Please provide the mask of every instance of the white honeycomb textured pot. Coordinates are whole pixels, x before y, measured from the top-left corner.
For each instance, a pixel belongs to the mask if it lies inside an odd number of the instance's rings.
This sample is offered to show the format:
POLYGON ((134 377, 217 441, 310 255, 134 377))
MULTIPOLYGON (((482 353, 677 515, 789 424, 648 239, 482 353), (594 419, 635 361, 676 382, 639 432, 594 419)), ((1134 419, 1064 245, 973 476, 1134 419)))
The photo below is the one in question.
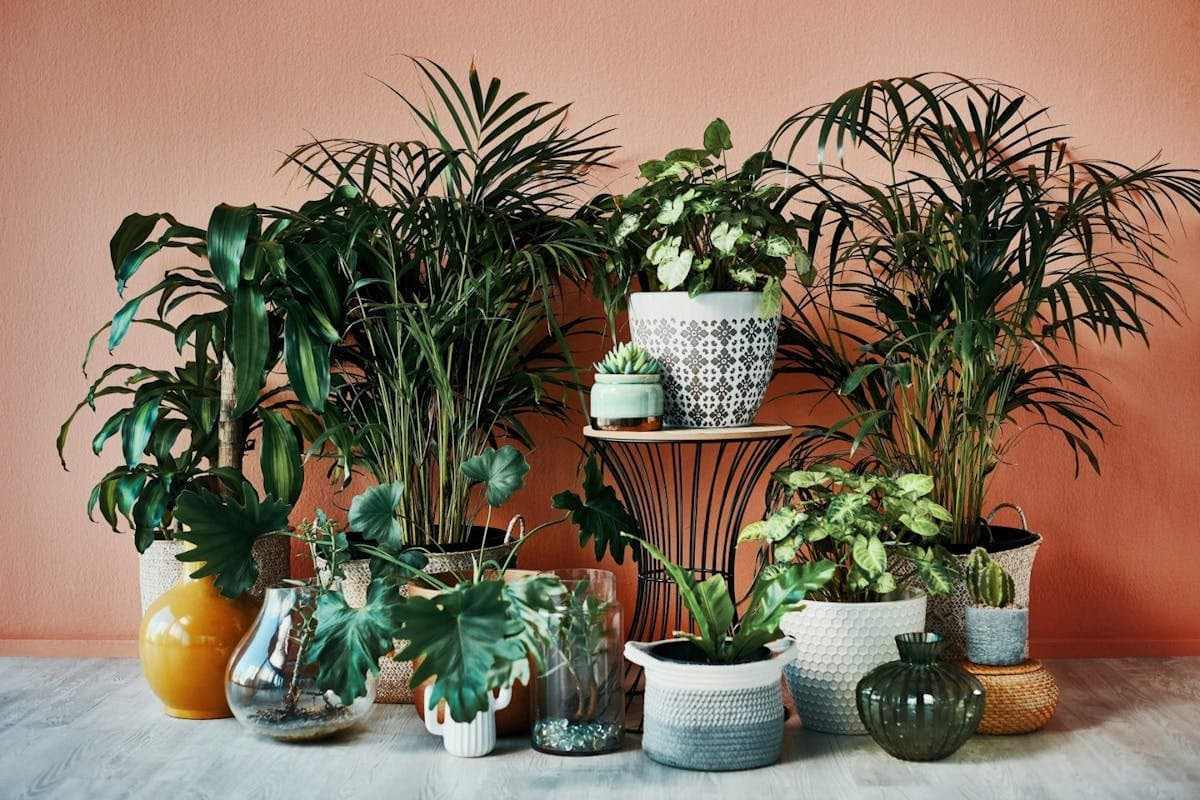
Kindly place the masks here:
POLYGON ((796 709, 806 729, 835 734, 866 734, 856 708, 855 689, 860 679, 873 668, 895 658, 895 635, 925 630, 926 594, 908 588, 891 596, 895 599, 866 603, 845 603, 806 601, 804 611, 785 614, 781 622, 781 631, 797 642, 797 657, 784 667, 784 675, 796 709))

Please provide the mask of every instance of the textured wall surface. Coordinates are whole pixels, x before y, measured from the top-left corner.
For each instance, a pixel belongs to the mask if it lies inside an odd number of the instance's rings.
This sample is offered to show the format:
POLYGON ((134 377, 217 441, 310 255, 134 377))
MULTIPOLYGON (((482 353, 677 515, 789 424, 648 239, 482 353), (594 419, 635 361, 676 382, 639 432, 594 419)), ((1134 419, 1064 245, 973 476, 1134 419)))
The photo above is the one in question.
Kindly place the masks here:
MULTIPOLYGON (((1136 163, 1161 151, 1174 163, 1200 165, 1200 8, 1193 2, 840 3, 436 2, 9 2, 0 5, 0 315, 4 524, 0 525, 0 652, 128 653, 137 629, 136 555, 131 542, 87 521, 84 508, 90 486, 104 470, 87 446, 98 420, 85 418, 68 451, 71 472, 61 472, 52 448, 57 426, 84 391, 79 365, 86 337, 118 307, 107 257, 107 239, 126 212, 167 210, 200 222, 217 202, 299 202, 302 193, 276 172, 282 150, 313 135, 397 139, 413 131, 405 113, 372 76, 411 88, 416 79, 401 54, 429 55, 462 74, 473 56, 483 72, 547 98, 575 101, 574 122, 613 113, 623 151, 611 181, 627 188, 638 161, 696 141, 705 123, 718 114, 730 122, 738 152, 750 153, 788 113, 872 78, 935 69, 999 79, 1027 89, 1070 126, 1087 153, 1136 163)), ((995 483, 993 499, 1019 501, 1046 539, 1035 570, 1031 630, 1035 654, 1064 655, 1200 653, 1195 589, 1200 552, 1193 497, 1200 480, 1199 321, 1184 319, 1183 326, 1157 325, 1151 349, 1089 346, 1083 360, 1110 380, 1105 393, 1116 421, 1103 451, 1104 475, 1073 478, 1069 453, 1039 434, 1028 437, 995 483)), ((577 429, 546 425, 534 463, 535 484, 520 495, 520 507, 534 522, 550 518, 549 494, 575 481, 577 429)), ((1176 236, 1174 275, 1186 306, 1200 305, 1196 219, 1188 219, 1187 236, 1176 236)), ((589 563, 565 529, 529 550, 535 567, 589 563)), ((761 420, 803 423, 813 412, 777 386, 761 420)), ((153 360, 170 355, 152 335, 131 335, 122 358, 153 360)), ((349 500, 310 485, 304 506, 345 507, 349 500)))

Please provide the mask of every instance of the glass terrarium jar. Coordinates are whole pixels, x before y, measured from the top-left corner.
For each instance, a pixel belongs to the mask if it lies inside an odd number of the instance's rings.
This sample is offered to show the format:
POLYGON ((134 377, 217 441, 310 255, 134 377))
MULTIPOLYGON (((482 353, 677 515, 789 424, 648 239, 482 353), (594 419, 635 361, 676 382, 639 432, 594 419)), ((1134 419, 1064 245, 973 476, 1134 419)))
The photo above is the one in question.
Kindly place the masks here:
POLYGON ((226 696, 231 709, 238 720, 256 733, 282 740, 310 740, 330 735, 352 726, 371 709, 375 697, 375 676, 367 674, 367 694, 347 706, 332 691, 322 692, 316 686, 318 665, 304 661, 316 627, 315 611, 320 590, 313 586, 286 586, 266 589, 261 610, 253 626, 239 644, 230 661, 226 676, 226 696))
POLYGON ((568 591, 550 620, 550 644, 542 651, 545 667, 535 680, 532 743, 535 749, 551 754, 588 755, 610 752, 620 747, 624 738, 623 633, 620 605, 617 601, 615 575, 605 570, 580 569, 555 571, 568 591))

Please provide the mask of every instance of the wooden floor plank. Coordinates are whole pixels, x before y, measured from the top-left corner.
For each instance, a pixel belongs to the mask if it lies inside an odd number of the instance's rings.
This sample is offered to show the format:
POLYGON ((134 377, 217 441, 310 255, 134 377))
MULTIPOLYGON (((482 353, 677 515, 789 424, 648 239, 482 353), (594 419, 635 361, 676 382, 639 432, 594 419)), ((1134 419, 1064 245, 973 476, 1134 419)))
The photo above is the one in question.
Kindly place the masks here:
POLYGON ((449 757, 408 706, 378 706, 358 729, 320 745, 288 745, 253 736, 232 720, 188 721, 168 719, 142 679, 136 661, 123 659, 0 659, 0 730, 6 734, 0 753, 0 797, 183 798, 355 798, 381 796, 420 799, 553 797, 557 800, 661 799, 815 797, 905 800, 1022 798, 1159 798, 1200 799, 1200 658, 1058 661, 1050 663, 1063 689, 1059 714, 1042 733, 1018 737, 975 737, 950 759, 931 765, 892 760, 867 737, 833 736, 803 731, 796 720, 789 720, 783 762, 767 769, 727 774, 672 770, 645 759, 634 736, 620 753, 590 758, 558 758, 534 752, 523 739, 502 740, 493 756, 475 760, 449 757))

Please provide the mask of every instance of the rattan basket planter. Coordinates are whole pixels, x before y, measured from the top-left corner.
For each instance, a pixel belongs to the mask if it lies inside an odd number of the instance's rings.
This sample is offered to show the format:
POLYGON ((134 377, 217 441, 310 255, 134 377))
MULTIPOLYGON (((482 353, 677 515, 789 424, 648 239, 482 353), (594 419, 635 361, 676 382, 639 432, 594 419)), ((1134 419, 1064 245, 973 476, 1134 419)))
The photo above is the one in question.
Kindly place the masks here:
MULTIPOLYGON (((178 581, 185 565, 175 557, 186 549, 187 543, 181 540, 156 540, 141 556, 139 562, 139 583, 142 615, 144 616, 150 605, 178 581)), ((260 599, 266 587, 275 586, 290 577, 290 559, 291 555, 290 538, 282 536, 272 536, 255 542, 252 553, 259 570, 259 577, 251 591, 252 596, 260 599)))
POLYGON ((1047 724, 1056 710, 1059 698, 1059 688, 1053 676, 1039 660, 1027 659, 1019 664, 1008 666, 990 666, 961 661, 961 666, 979 680, 985 688, 985 704, 984 713, 977 732, 981 734, 1002 735, 1022 734, 1037 731, 1047 724))
POLYGON ((647 756, 658 763, 678 768, 711 771, 743 770, 776 764, 782 752, 784 729, 784 711, 781 682, 782 666, 794 656, 795 644, 785 638, 768 645, 769 658, 726 666, 667 660, 654 655, 657 647, 685 641, 669 640, 650 643, 628 642, 625 647, 625 658, 644 669, 646 679, 642 747, 647 756))

